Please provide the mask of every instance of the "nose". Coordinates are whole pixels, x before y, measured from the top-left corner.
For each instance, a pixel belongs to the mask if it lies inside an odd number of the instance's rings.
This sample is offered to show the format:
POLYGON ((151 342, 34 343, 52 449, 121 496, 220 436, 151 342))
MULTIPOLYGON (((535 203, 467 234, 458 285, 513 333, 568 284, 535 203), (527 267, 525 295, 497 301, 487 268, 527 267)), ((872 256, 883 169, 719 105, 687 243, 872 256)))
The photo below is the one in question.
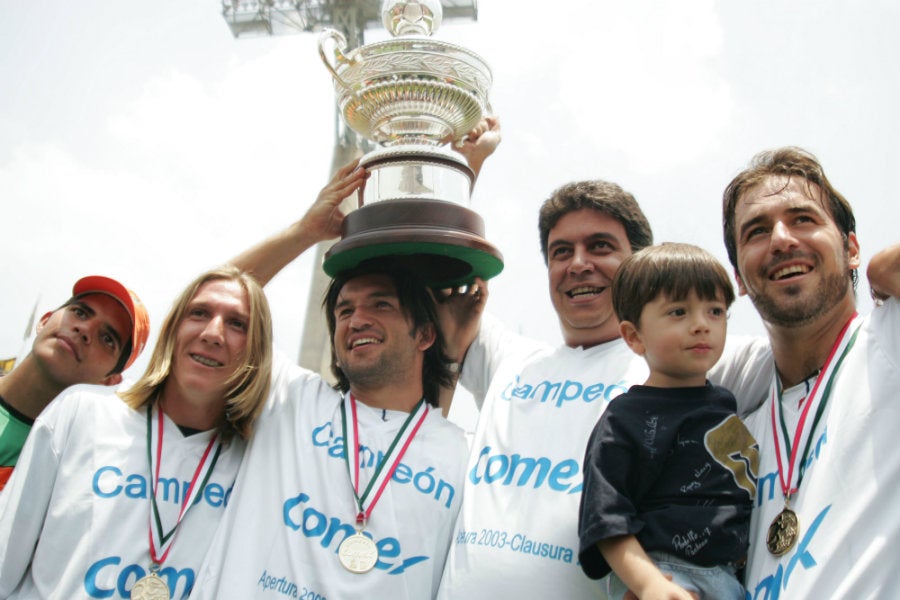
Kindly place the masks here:
POLYGON ((695 333, 704 333, 709 331, 709 320, 705 312, 699 312, 694 315, 692 322, 692 331, 695 333))
POLYGON ((794 248, 797 244, 797 240, 790 228, 783 221, 779 221, 774 224, 772 231, 770 243, 774 251, 783 252, 794 248))
POLYGON ((372 320, 370 313, 363 307, 358 307, 353 310, 349 320, 349 327, 353 330, 360 330, 371 326, 372 320))
POLYGON ((221 345, 224 341, 224 319, 220 316, 214 316, 208 321, 201 334, 201 340, 214 345, 221 345))
POLYGON ((82 343, 86 345, 90 344, 94 336, 94 330, 97 326, 96 319, 90 319, 89 319, 75 323, 73 329, 77 337, 81 339, 82 343))
POLYGON ((568 271, 571 273, 575 274, 593 271, 594 266, 586 247, 579 244, 573 248, 572 258, 569 264, 568 271))

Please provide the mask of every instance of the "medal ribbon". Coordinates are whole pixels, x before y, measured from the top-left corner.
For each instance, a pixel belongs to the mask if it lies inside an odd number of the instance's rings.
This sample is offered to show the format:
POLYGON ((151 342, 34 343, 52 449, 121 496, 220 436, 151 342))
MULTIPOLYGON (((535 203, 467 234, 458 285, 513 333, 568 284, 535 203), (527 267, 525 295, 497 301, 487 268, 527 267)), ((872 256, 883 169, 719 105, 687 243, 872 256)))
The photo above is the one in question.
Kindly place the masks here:
POLYGON ((183 501, 176 523, 168 532, 164 531, 156 499, 159 481, 163 444, 164 418, 163 411, 157 408, 157 428, 152 427, 153 406, 149 406, 147 414, 147 424, 148 456, 152 486, 149 532, 150 555, 154 564, 161 565, 165 561, 174 541, 176 532, 186 513, 206 486, 221 452, 222 444, 218 444, 213 454, 211 450, 219 435, 213 435, 208 444, 193 475, 183 501), (201 485, 196 484, 201 480, 201 485))
POLYGON ((357 503, 357 524, 364 526, 401 460, 427 415, 429 408, 423 397, 415 406, 401 427, 376 469, 362 496, 359 493, 360 450, 358 420, 355 399, 351 393, 349 397, 352 437, 347 426, 347 397, 342 398, 341 413, 344 436, 344 452, 351 483, 357 503), (351 455, 353 459, 352 467, 350 460, 351 455), (384 468, 390 463, 389 469, 384 468), (375 490, 374 497, 370 494, 375 490))
POLYGON ((782 405, 782 390, 779 378, 776 372, 772 386, 771 419, 781 488, 786 499, 796 493, 799 489, 814 433, 821 418, 829 398, 834 378, 847 353, 854 344, 860 329, 859 324, 850 332, 851 325, 858 315, 855 311, 840 332, 832 348, 822 369, 819 373, 806 401, 794 433, 793 442, 789 436, 782 405), (814 413, 812 424, 807 428, 807 419, 810 412, 814 413), (802 459, 801 467, 796 469, 798 457, 802 459), (785 476, 785 463, 789 467, 785 476), (803 446, 803 453, 798 452, 803 446))

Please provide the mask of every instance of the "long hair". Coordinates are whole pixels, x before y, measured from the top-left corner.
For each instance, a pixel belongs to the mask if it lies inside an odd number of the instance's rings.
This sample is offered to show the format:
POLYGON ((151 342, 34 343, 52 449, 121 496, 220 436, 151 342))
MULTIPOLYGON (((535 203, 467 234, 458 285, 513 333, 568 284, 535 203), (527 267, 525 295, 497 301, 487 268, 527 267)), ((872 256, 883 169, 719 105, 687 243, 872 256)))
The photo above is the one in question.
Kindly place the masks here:
POLYGON ((272 321, 268 303, 262 288, 253 277, 233 266, 227 265, 203 273, 187 286, 175 301, 164 322, 146 371, 134 385, 120 394, 124 401, 136 410, 158 401, 159 394, 171 371, 178 329, 184 318, 189 304, 204 284, 218 280, 237 281, 247 293, 250 317, 247 327, 246 346, 241 364, 227 382, 228 387, 223 399, 225 406, 225 418, 219 431, 224 440, 236 435, 247 440, 251 434, 254 422, 264 406, 271 380, 272 362, 272 321))
POLYGON ((441 387, 450 387, 454 385, 455 378, 449 367, 452 361, 445 351, 445 342, 437 314, 434 297, 418 276, 399 258, 387 257, 366 261, 355 268, 339 274, 330 283, 323 302, 331 341, 331 370, 336 379, 335 388, 346 393, 350 388, 350 382, 338 364, 334 344, 334 336, 336 328, 336 319, 334 311, 340 291, 347 282, 359 276, 371 274, 379 274, 388 277, 396 288, 399 304, 413 323, 413 331, 417 331, 422 327, 432 324, 435 331, 435 341, 425 352, 422 372, 423 394, 427 403, 436 407, 441 387))

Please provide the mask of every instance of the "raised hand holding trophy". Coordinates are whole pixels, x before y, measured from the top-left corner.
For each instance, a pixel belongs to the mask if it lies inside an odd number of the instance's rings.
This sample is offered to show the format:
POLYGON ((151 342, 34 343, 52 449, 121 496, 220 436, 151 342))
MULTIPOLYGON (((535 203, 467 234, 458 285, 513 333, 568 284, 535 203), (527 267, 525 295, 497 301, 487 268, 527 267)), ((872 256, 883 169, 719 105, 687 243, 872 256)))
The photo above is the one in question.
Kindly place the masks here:
POLYGON ((346 53, 346 40, 339 32, 327 29, 319 40, 319 53, 333 77, 338 108, 347 125, 359 134, 378 143, 378 149, 363 156, 359 164, 371 174, 359 197, 358 208, 345 217, 341 240, 325 253, 324 270, 330 277, 352 268, 365 260, 387 256, 402 257, 416 268, 430 286, 438 288, 462 286, 477 278, 490 279, 504 268, 500 252, 485 240, 483 219, 468 207, 475 176, 462 155, 450 147, 479 123, 487 108, 492 73, 482 58, 465 48, 430 38, 441 22, 442 9, 439 0, 386 0, 381 7, 384 25, 394 37, 390 40, 365 45, 346 53))

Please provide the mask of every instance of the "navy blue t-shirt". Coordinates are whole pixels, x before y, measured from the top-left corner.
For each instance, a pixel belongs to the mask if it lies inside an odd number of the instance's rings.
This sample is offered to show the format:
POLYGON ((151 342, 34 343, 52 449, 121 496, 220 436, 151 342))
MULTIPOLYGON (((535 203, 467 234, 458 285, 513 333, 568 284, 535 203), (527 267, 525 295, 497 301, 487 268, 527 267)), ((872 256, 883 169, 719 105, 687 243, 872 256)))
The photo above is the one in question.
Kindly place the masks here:
POLYGON ((638 385, 613 400, 599 420, 589 440, 584 461, 584 485, 579 516, 580 560, 583 571, 591 578, 602 578, 611 570, 596 546, 599 541, 621 535, 635 535, 645 551, 664 551, 702 567, 733 563, 746 557, 752 504, 756 489, 759 448, 754 438, 736 415, 736 399, 727 389, 707 383, 704 387, 678 388, 658 388, 638 385))

